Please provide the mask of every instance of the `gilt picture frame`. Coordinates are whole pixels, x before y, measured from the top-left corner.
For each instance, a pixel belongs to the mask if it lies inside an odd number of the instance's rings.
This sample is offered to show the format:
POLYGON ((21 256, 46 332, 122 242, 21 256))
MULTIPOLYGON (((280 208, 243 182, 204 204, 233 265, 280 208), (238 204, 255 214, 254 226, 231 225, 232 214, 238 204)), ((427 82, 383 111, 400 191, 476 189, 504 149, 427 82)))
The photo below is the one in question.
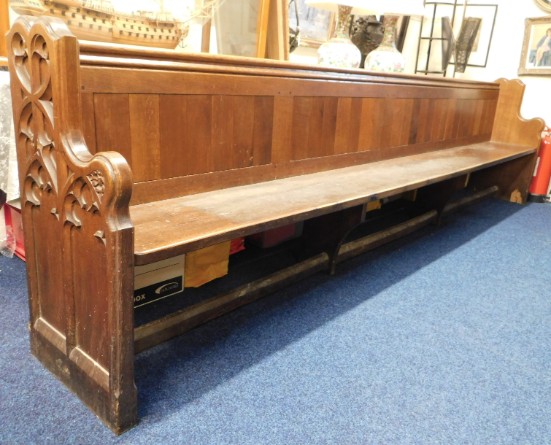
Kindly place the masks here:
POLYGON ((551 13, 551 0, 535 0, 535 1, 540 8, 541 9, 544 11, 549 12, 551 13))
POLYGON ((525 29, 518 74, 521 75, 533 75, 544 76, 551 75, 551 17, 540 17, 536 18, 527 18, 525 21, 525 29))

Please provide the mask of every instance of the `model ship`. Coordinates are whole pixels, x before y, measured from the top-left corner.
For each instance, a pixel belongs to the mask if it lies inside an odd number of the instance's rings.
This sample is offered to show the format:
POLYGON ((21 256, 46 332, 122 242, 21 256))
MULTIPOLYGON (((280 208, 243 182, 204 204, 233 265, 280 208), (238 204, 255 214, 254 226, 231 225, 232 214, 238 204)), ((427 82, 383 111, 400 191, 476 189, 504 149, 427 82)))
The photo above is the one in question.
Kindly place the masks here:
POLYGON ((170 13, 165 12, 161 1, 157 12, 139 11, 133 14, 121 13, 114 10, 110 0, 54 0, 10 0, 10 6, 17 14, 34 15, 46 15, 60 18, 65 21, 70 29, 79 39, 151 46, 165 48, 175 48, 182 38, 186 38, 189 28, 189 23, 176 20, 170 13))

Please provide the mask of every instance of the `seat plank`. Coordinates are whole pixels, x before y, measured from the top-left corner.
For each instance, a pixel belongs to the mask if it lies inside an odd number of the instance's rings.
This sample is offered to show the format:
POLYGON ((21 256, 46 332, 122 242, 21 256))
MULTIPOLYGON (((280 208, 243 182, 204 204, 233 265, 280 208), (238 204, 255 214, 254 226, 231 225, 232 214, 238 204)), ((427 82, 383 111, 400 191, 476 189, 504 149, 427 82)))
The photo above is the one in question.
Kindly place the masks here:
POLYGON ((220 242, 360 204, 372 200, 387 197, 534 153, 534 149, 521 146, 490 142, 485 142, 426 153, 315 173, 164 200, 130 207, 130 214, 135 227, 135 261, 137 265, 147 264, 220 242))

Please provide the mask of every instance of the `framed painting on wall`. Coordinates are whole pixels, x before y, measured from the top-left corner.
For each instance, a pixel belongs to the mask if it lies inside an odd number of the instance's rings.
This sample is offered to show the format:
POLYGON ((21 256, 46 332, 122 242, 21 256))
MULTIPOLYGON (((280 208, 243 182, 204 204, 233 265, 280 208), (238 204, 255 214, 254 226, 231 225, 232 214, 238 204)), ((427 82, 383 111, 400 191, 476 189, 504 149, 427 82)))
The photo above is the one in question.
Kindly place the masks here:
POLYGON ((539 7, 543 10, 547 12, 551 12, 551 0, 535 0, 539 7))
POLYGON ((528 18, 525 22, 525 30, 518 75, 551 75, 551 17, 541 17, 539 18, 528 18))
POLYGON ((291 2, 296 2, 297 9, 296 20, 294 14, 290 14, 290 27, 293 28, 299 27, 300 31, 300 46, 316 48, 331 38, 335 27, 335 14, 326 10, 310 7, 305 4, 305 0, 291 0, 291 2))

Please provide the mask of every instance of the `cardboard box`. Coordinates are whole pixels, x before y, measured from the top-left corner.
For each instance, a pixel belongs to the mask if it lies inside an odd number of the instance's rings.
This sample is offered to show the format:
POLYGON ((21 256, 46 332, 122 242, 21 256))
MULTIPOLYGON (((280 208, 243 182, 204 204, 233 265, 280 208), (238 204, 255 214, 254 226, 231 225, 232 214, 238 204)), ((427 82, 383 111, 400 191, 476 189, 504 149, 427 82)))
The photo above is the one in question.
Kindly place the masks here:
POLYGON ((211 246, 186 254, 185 269, 185 287, 198 287, 217 278, 220 278, 228 273, 228 267, 231 241, 226 242, 211 246))
POLYGON ((143 266, 135 266, 134 303, 135 308, 143 306, 162 299, 182 293, 184 289, 184 285, 185 255, 180 256, 143 266))
POLYGON ((366 208, 366 212, 368 212, 376 210, 381 209, 382 205, 381 200, 375 200, 367 203, 366 208))

